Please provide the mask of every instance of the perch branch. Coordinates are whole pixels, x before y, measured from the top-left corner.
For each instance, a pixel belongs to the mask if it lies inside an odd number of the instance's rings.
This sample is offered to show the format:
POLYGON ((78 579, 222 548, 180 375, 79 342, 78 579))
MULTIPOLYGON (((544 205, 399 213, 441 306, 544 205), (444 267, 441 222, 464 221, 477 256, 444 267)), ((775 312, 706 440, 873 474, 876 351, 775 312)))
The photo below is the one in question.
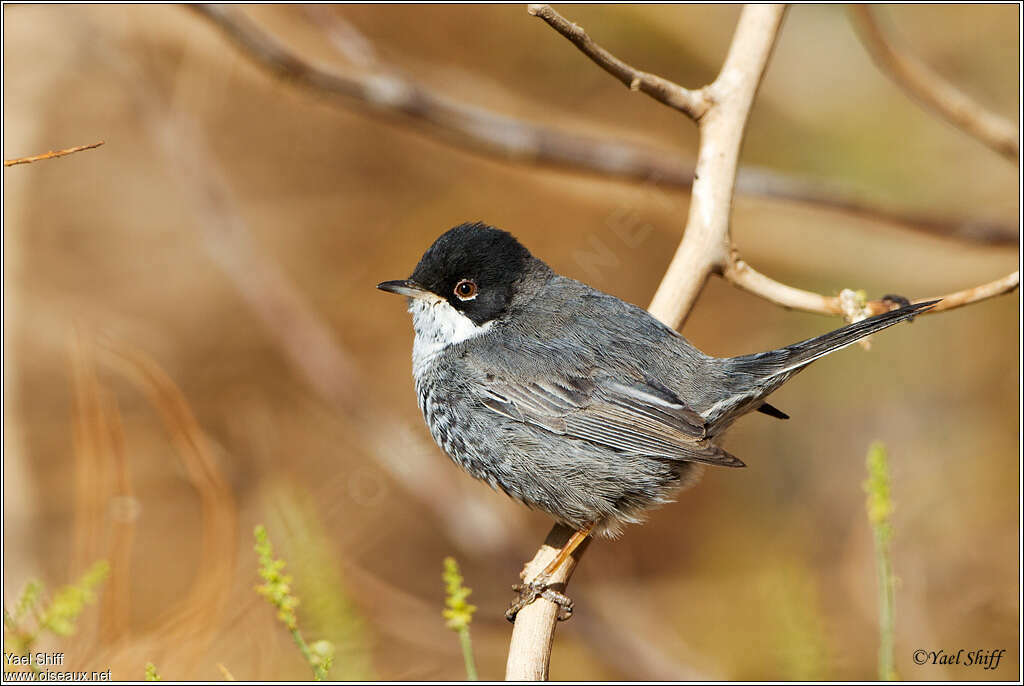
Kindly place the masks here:
MULTIPOLYGON (((489 110, 454 101, 373 61, 356 60, 360 65, 372 64, 378 68, 373 73, 349 74, 333 73, 298 56, 233 8, 189 4, 189 8, 215 25, 243 54, 261 68, 317 92, 401 117, 449 143, 475 153, 526 163, 557 167, 615 178, 658 184, 670 188, 690 189, 694 180, 693 167, 681 161, 678 154, 607 138, 582 135, 498 114, 489 110)), ((768 170, 747 168, 740 170, 736 187, 737 192, 802 203, 873 220, 879 220, 935 235, 998 245, 1018 245, 1017 227, 988 220, 955 219, 875 206, 869 201, 840 190, 768 170)))
POLYGON ((871 8, 866 5, 849 5, 859 37, 878 67, 906 92, 959 128, 1015 163, 1019 154, 1019 133, 1013 122, 988 110, 933 71, 922 61, 896 47, 885 35, 871 8))
MULTIPOLYGON (((748 5, 743 10, 721 73, 705 91, 709 94, 709 107, 697 121, 701 136, 696 175, 685 234, 649 308, 650 313, 670 326, 676 327, 684 320, 710 273, 723 270, 729 256, 729 217, 740 145, 750 107, 780 28, 786 7, 777 5, 748 5)), ((520 610, 515 621, 506 670, 507 680, 538 680, 547 678, 554 631, 557 620, 557 605, 545 599, 540 599, 520 610)), ((523 579, 529 583, 552 560, 572 532, 562 525, 556 525, 534 558, 523 570, 523 579)), ((566 586, 582 551, 578 549, 571 562, 560 567, 551 581, 566 586)), ((542 10, 531 6, 531 13, 539 14, 542 10)))
POLYGON ((32 163, 38 161, 60 157, 83 151, 97 148, 103 145, 105 141, 100 141, 90 144, 77 146, 65 149, 43 153, 31 156, 17 158, 9 160, 4 160, 4 167, 32 163))
POLYGON ((567 39, 596 64, 625 85, 632 91, 640 91, 666 105, 682 112, 696 121, 700 119, 707 110, 710 104, 702 90, 692 91, 662 77, 639 70, 622 61, 594 42, 581 26, 567 20, 550 6, 545 4, 532 4, 527 7, 529 13, 542 19, 560 34, 567 39))
MULTIPOLYGON (((722 277, 739 288, 783 307, 821 314, 842 315, 844 310, 839 297, 824 295, 792 287, 774 280, 757 271, 740 258, 734 255, 722 277)), ((921 316, 953 309, 1011 292, 1019 287, 1019 270, 994 281, 941 296, 915 299, 915 303, 942 298, 941 302, 929 310, 922 312, 921 316)), ((874 315, 892 310, 894 304, 884 299, 870 300, 864 306, 874 315)))
MULTIPOLYGON (((507 681, 532 681, 547 680, 553 637, 559 609, 557 605, 545 599, 539 599, 520 610, 516 617, 511 639, 505 677, 507 681)), ((535 556, 524 568, 522 576, 525 583, 534 578, 550 563, 573 534, 572 529, 556 523, 535 556)), ((566 586, 590 539, 588 539, 551 576, 550 582, 557 588, 566 586)))

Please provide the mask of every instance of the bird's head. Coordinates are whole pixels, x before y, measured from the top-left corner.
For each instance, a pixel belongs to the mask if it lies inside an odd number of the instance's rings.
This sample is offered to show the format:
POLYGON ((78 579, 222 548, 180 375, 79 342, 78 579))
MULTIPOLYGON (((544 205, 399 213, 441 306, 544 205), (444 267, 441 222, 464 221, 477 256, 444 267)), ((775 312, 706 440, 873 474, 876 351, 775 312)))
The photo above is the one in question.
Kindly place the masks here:
POLYGON ((377 285, 380 290, 407 296, 417 334, 424 334, 454 342, 482 332, 495 321, 507 315, 517 301, 526 295, 522 292, 526 276, 549 268, 534 257, 508 232, 478 222, 461 224, 441 235, 425 253, 408 279, 384 282, 377 285))

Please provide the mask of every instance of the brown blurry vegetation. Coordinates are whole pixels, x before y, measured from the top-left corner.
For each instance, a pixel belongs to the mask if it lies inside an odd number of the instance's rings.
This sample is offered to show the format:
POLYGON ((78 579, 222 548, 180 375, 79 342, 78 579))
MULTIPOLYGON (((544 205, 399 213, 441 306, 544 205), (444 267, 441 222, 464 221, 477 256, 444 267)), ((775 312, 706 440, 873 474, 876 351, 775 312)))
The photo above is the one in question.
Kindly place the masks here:
MULTIPOLYGON (((300 625, 338 646, 333 675, 354 678, 460 678, 460 650, 441 620, 440 560, 455 553, 475 594, 474 644, 482 677, 500 676, 509 632, 502 614, 510 584, 550 523, 462 475, 436 450, 418 416, 408 367, 412 330, 402 308, 372 288, 379 280, 406 277, 427 244, 455 222, 481 219, 509 229, 556 269, 634 302, 647 303, 681 235, 687 193, 653 175, 640 183, 478 155, 383 111, 346 105, 260 70, 199 15, 176 7, 4 6, 4 158, 103 138, 103 148, 4 171, 4 602, 33 574, 59 586, 100 557, 112 564, 100 605, 85 612, 79 633, 64 648, 70 669, 114 669, 114 678, 139 679, 150 660, 165 678, 220 678, 219 662, 240 679, 302 677, 305 666, 252 588, 258 582, 247 531, 264 521, 298 585, 300 625)), ((862 455, 874 438, 889 444, 893 473, 897 667, 904 678, 967 679, 989 677, 971 669, 913 666, 913 649, 1008 648, 995 679, 1016 679, 1018 632, 1018 293, 886 331, 868 354, 855 348, 820 362, 773 396, 792 421, 750 417, 733 429, 726 446, 752 466, 741 473, 716 473, 617 541, 592 545, 574 583, 577 616, 561 628, 551 670, 554 678, 871 678, 876 646, 872 541, 862 508, 862 455)), ((988 226, 1018 224, 1018 173, 1012 164, 906 99, 871 63, 841 7, 799 6, 789 13, 749 123, 742 164, 834 186, 881 207, 988 226)), ((622 88, 519 7, 245 7, 255 22, 313 63, 340 73, 361 74, 373 59, 457 102, 571 132, 693 159, 697 137, 680 115, 622 88)), ((746 257, 780 281, 823 295, 848 287, 914 296, 968 288, 1011 272, 1020 257, 1013 247, 958 241, 785 199, 740 194, 731 227, 746 257)), ((877 8, 925 62, 989 108, 1016 120, 1019 66, 1016 6, 877 8)), ((737 7, 578 6, 572 15, 617 56, 683 84, 713 79, 735 24, 737 7)), ((825 330, 838 320, 787 311, 712 280, 682 331, 704 351, 725 356, 769 349, 825 330)))

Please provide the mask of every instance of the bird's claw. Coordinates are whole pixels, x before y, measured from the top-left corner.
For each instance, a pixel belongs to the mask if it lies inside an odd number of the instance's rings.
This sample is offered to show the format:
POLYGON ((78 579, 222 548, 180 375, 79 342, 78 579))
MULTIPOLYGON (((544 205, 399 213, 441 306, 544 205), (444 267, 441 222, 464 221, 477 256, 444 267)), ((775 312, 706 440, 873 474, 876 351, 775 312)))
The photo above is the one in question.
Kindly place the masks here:
MULTIPOLYGON (((884 302, 892 304, 892 309, 898 309, 909 306, 913 303, 907 298, 897 294, 885 294, 880 300, 884 302)), ((913 321, 914 317, 910 316, 907 321, 913 321)))
POLYGON ((558 606, 557 620, 564 621, 572 617, 574 604, 569 597, 551 587, 546 580, 537 580, 525 584, 516 584, 511 588, 519 595, 506 611, 505 616, 510 622, 514 622, 519 611, 539 598, 543 598, 558 606))

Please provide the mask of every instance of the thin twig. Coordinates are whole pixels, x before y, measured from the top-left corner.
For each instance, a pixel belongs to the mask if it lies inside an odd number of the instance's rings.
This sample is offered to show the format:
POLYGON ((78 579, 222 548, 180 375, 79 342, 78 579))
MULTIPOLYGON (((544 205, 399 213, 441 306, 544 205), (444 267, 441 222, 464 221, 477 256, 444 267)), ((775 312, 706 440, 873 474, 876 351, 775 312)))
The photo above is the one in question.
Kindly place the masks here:
POLYGON ((633 91, 640 91, 670 107, 677 109, 696 121, 700 119, 711 104, 702 90, 689 90, 667 79, 637 69, 619 59, 592 40, 581 26, 567 20, 550 6, 545 4, 532 4, 527 7, 529 13, 542 19, 560 34, 571 42, 590 59, 633 91))
POLYGON ((850 5, 849 8, 859 37, 875 62, 894 82, 912 96, 959 128, 1010 160, 1017 162, 1019 154, 1019 132, 1012 121, 988 110, 933 71, 924 62, 896 47, 885 35, 871 8, 866 5, 850 5))
MULTIPOLYGON (((845 313, 839 297, 823 295, 793 287, 774 280, 757 271, 735 254, 723 274, 725 279, 739 288, 783 307, 820 314, 839 315, 845 313)), ((946 311, 1011 292, 1019 287, 1019 270, 990 282, 944 295, 933 297, 915 299, 914 302, 942 299, 935 307, 921 313, 921 316, 946 311)), ((878 298, 865 303, 865 307, 872 314, 887 312, 893 308, 894 302, 878 298)))
MULTIPOLYGON (((190 4, 189 8, 213 23, 257 66, 317 92, 338 97, 338 102, 368 106, 374 111, 393 114, 452 145, 480 154, 525 163, 549 166, 674 188, 689 189, 694 181, 694 168, 680 159, 680 154, 598 136, 588 136, 502 115, 486 109, 455 101, 375 62, 373 73, 353 74, 333 73, 298 56, 233 8, 190 4)), ((864 198, 810 181, 767 170, 745 167, 737 177, 736 192, 808 204, 946 237, 998 245, 1018 245, 1017 227, 989 220, 956 219, 876 206, 864 198)))
POLYGON ((9 160, 4 160, 4 166, 7 167, 22 164, 26 164, 48 159, 56 158, 87 150, 98 148, 103 145, 106 141, 98 141, 98 142, 55 151, 51 151, 44 153, 31 156, 17 158, 9 160))

